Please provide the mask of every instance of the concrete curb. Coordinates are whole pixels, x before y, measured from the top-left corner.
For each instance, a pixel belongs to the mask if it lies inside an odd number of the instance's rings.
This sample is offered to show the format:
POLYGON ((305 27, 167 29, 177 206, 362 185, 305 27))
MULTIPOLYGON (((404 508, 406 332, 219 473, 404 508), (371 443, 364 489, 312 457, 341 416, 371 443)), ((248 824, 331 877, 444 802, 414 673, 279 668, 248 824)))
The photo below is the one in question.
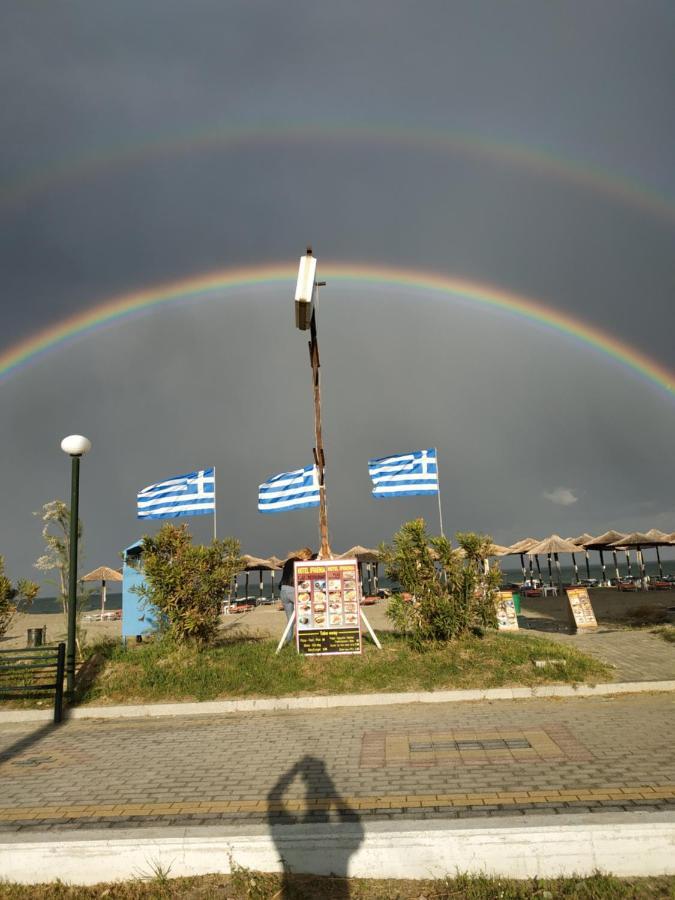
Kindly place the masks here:
POLYGON ((71 884, 91 884, 148 875, 160 867, 175 877, 230 872, 233 865, 265 872, 283 872, 282 859, 292 872, 378 878, 432 878, 459 873, 480 873, 519 878, 589 875, 598 870, 621 876, 650 876, 675 874, 675 815, 666 813, 637 812, 506 817, 496 820, 367 822, 332 824, 270 826, 229 827, 155 828, 113 831, 30 833, 0 838, 0 876, 12 882, 37 883, 59 879, 71 884))
MULTIPOLYGON (((349 707, 384 706, 418 703, 444 703, 486 700, 507 700, 562 697, 588 697, 651 692, 675 692, 675 680, 664 681, 569 685, 544 685, 536 687, 518 687, 489 689, 399 693, 359 694, 248 699, 224 701, 184 702, 157 704, 109 706, 101 707, 88 706, 76 707, 66 711, 65 717, 70 720, 136 718, 212 715, 221 715, 246 712, 268 712, 349 707)), ((9 710, 0 712, 0 724, 50 721, 53 714, 51 709, 35 710, 9 710)))

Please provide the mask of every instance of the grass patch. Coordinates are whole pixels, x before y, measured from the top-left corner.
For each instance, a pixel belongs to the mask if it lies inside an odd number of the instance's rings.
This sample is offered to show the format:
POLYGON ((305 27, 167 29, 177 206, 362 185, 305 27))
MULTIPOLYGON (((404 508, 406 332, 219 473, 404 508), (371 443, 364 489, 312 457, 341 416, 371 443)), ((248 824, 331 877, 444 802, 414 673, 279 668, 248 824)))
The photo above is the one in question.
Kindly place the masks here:
POLYGON ((144 880, 88 886, 69 886, 59 883, 36 885, 0 884, 0 900, 92 900, 97 897, 112 900, 146 900, 164 898, 243 900, 264 900, 296 898, 300 900, 335 900, 347 897, 357 900, 471 900, 511 900, 573 898, 580 900, 617 900, 621 898, 672 898, 675 894, 675 879, 668 877, 621 879, 608 875, 598 874, 585 878, 538 879, 518 881, 509 879, 468 876, 425 881, 358 879, 293 875, 287 876, 258 873, 239 868, 232 876, 216 875, 173 879, 162 876, 144 880))
POLYGON ((494 687, 556 683, 597 682, 611 678, 611 668, 575 649, 533 635, 490 632, 484 637, 471 636, 421 652, 414 651, 403 639, 392 635, 382 635, 382 652, 365 642, 363 656, 314 658, 299 656, 291 646, 275 656, 276 642, 263 637, 247 636, 232 637, 202 651, 171 647, 160 641, 124 648, 117 644, 100 645, 94 650, 104 658, 95 677, 81 697, 81 703, 126 703, 180 700, 210 700, 220 698, 269 697, 323 694, 383 692, 494 687), (534 659, 564 659, 566 664, 535 668, 534 659))
POLYGON ((651 633, 659 635, 664 640, 670 643, 675 643, 675 625, 664 625, 652 629, 651 633))
POLYGON ((640 626, 658 625, 666 623, 668 620, 669 614, 666 608, 653 604, 643 604, 643 605, 629 609, 626 614, 627 619, 631 625, 640 626))

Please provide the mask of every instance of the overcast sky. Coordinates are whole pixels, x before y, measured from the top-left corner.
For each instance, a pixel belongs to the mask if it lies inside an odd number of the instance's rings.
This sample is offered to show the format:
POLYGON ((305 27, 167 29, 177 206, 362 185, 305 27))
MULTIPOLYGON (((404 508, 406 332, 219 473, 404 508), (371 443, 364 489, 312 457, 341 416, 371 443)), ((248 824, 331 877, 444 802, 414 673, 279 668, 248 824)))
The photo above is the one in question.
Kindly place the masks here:
MULTIPOLYGON (((310 241, 321 264, 349 261, 430 270, 538 299, 624 340, 672 371, 675 268, 675 8, 671 2, 398 2, 104 2, 33 3, 5 0, 0 11, 0 267, 2 310, 0 354, 36 331, 108 298, 230 266, 296 261, 310 241), (256 128, 255 141, 200 140, 196 137, 256 128), (558 164, 542 170, 504 147, 539 153, 558 164), (440 132, 465 140, 461 147, 429 138, 440 132)), ((619 363, 565 335, 472 303, 419 290, 335 282, 323 289, 319 321, 323 380, 330 531, 334 550, 387 540, 402 521, 422 514, 436 531, 437 507, 430 497, 377 501, 370 496, 368 457, 438 446, 446 531, 478 529, 507 544, 526 536, 675 527, 672 470, 675 424, 673 398, 619 363)), ((135 493, 149 482, 201 467, 216 465, 219 533, 238 536, 247 552, 266 555, 317 542, 316 510, 264 517, 256 513, 256 486, 271 474, 310 464, 313 441, 311 390, 305 337, 293 328, 293 280, 156 309, 141 318, 120 322, 39 359, 0 383, 0 549, 12 577, 29 576, 41 548, 39 524, 31 513, 53 497, 68 498, 69 466, 58 444, 72 432, 89 435, 94 448, 82 464, 81 508, 86 534, 85 567, 118 564, 118 552, 145 531, 135 517, 135 493)), ((210 522, 190 520, 197 538, 208 538, 210 522)))

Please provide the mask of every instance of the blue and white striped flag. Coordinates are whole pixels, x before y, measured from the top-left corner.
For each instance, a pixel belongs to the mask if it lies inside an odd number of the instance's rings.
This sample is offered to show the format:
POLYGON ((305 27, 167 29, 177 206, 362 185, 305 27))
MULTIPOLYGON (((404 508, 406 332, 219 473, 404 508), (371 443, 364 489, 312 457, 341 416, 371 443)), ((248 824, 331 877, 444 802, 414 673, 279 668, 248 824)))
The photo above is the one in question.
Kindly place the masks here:
POLYGON ((215 470, 212 468, 173 477, 162 482, 147 486, 137 494, 137 518, 142 519, 158 519, 209 514, 215 512, 215 470))
POLYGON ((264 483, 259 486, 258 499, 258 510, 263 513, 274 513, 320 505, 320 489, 316 465, 312 465, 304 468, 272 476, 264 483))
POLYGON ((437 460, 437 452, 435 448, 369 460, 369 473, 374 486, 372 491, 373 497, 380 498, 414 495, 433 495, 439 493, 439 486, 437 460))

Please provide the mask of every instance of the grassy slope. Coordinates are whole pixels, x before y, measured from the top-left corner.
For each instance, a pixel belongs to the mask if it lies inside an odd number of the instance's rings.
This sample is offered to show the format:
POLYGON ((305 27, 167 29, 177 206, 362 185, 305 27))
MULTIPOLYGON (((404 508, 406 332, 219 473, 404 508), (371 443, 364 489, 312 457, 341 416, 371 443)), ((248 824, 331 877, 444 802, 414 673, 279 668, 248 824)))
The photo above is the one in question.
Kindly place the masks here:
POLYGON ((611 679, 611 668, 573 649, 542 638, 523 634, 491 633, 484 638, 470 637, 418 654, 403 641, 393 636, 384 636, 382 652, 365 643, 363 656, 310 658, 299 656, 291 646, 275 656, 275 641, 252 637, 232 639, 205 651, 171 650, 159 643, 131 647, 126 651, 117 645, 104 648, 105 661, 95 680, 82 699, 86 702, 127 703, 176 699, 209 700, 219 698, 425 690, 606 681, 611 679), (566 665, 535 668, 533 659, 565 659, 566 665))
POLYGON ((432 881, 346 879, 335 877, 290 876, 286 881, 280 875, 267 875, 239 869, 233 876, 210 875, 197 878, 170 879, 161 874, 148 881, 138 879, 131 882, 85 887, 58 885, 18 885, 0 884, 0 900, 46 900, 53 897, 62 900, 88 900, 105 897, 109 900, 149 900, 153 898, 188 898, 192 900, 214 898, 233 900, 268 900, 284 898, 306 898, 312 900, 349 897, 353 900, 475 900, 511 900, 569 898, 580 900, 614 900, 620 898, 671 898, 675 896, 675 879, 667 877, 636 879, 620 879, 605 875, 596 875, 586 878, 549 879, 518 881, 507 879, 463 876, 432 881))

